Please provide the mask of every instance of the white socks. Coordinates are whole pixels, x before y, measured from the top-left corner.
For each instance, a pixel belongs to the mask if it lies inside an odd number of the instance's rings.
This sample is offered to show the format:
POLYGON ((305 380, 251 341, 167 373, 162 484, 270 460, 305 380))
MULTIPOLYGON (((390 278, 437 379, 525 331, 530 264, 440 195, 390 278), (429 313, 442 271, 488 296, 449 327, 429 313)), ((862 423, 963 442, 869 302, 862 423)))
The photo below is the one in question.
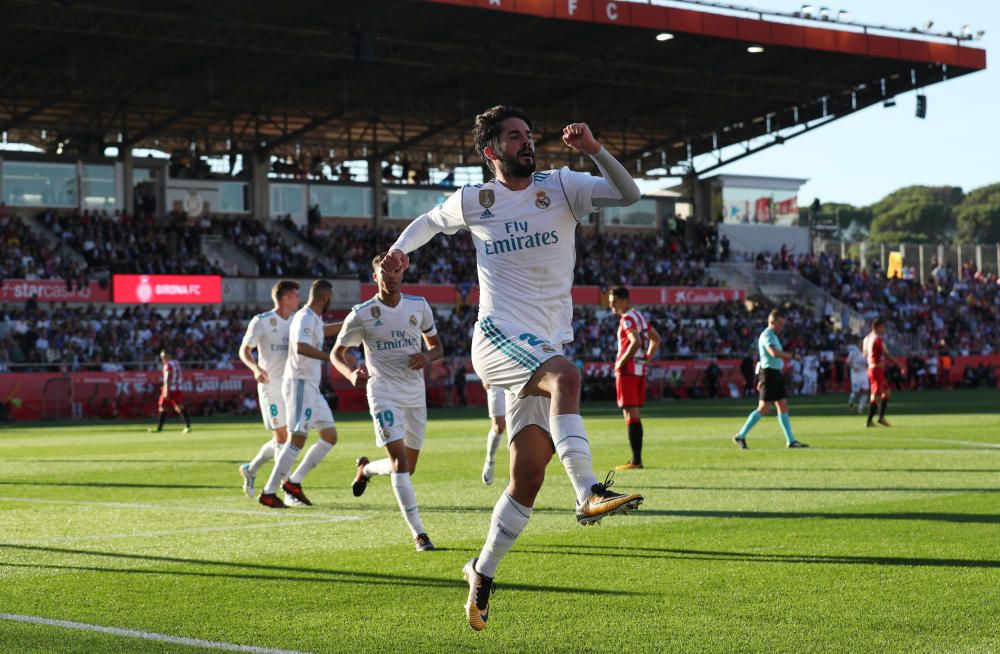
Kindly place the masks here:
POLYGON ((393 472, 393 466, 390 458, 385 458, 378 460, 367 463, 363 469, 363 473, 366 477, 391 475, 393 472))
POLYGON ((275 494, 280 486, 281 482, 291 469, 294 462, 302 448, 296 447, 289 439, 276 455, 275 464, 267 483, 262 492, 265 494, 275 494))
POLYGON ((502 432, 498 433, 492 428, 487 435, 487 449, 486 462, 492 464, 495 462, 495 456, 501 440, 502 432))
POLYGON ((582 417, 578 414, 567 414, 550 417, 551 436, 557 453, 576 491, 578 503, 583 503, 591 493, 591 487, 598 483, 593 471, 592 459, 582 417))
POLYGON ((391 473, 391 485, 401 511, 414 537, 425 532, 420 519, 416 501, 415 493, 412 487, 409 471, 402 473, 391 473))
POLYGON ((272 439, 262 445, 256 456, 249 462, 248 467, 251 474, 255 474, 262 464, 270 460, 274 459, 277 445, 275 441, 272 439))
POLYGON ((329 452, 334 445, 320 438, 307 452, 301 463, 289 479, 293 483, 300 484, 308 472, 317 466, 329 452))
POLYGON ((498 566, 503 557, 508 553, 517 538, 525 527, 532 512, 532 508, 523 506, 512 499, 508 493, 504 492, 495 506, 492 516, 489 534, 477 560, 476 567, 477 572, 488 577, 494 577, 498 566))

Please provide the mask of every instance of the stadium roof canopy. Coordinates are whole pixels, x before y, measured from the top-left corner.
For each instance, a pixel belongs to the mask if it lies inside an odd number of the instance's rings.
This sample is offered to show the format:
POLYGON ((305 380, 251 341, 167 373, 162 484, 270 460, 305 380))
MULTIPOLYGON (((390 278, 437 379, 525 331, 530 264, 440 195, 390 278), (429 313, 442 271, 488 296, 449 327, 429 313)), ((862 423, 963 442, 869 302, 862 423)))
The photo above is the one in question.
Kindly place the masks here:
POLYGON ((361 2, 251 0, 204 2, 189 0, 11 0, 5 4, 4 38, 0 41, 0 127, 8 140, 95 154, 118 143, 169 151, 196 146, 200 154, 258 151, 346 158, 391 157, 400 152, 449 164, 477 163, 469 134, 474 114, 497 103, 518 104, 536 119, 541 164, 560 165, 570 159, 558 136, 567 121, 588 120, 608 147, 638 173, 718 151, 720 163, 750 153, 903 93, 985 68, 985 52, 957 39, 935 40, 917 35, 888 35, 831 23, 794 21, 608 0, 365 0, 361 2), (735 156, 719 149, 742 143, 735 156), (674 39, 657 41, 660 32, 670 32, 674 39))

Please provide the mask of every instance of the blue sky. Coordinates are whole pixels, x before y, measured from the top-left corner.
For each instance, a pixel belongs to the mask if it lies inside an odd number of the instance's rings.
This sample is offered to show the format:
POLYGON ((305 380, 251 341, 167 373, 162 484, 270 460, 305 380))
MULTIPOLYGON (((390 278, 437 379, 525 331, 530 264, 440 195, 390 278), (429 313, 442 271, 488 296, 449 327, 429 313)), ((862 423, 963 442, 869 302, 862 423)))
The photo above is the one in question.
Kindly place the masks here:
MULTIPOLYGON (((1000 42, 1000 3, 995 0, 952 0, 948 3, 926 0, 879 0, 875 2, 848 1, 823 4, 835 12, 841 9, 851 11, 851 21, 902 27, 921 26, 926 20, 934 20, 933 30, 958 32, 964 23, 987 34, 971 45, 987 50, 987 69, 926 88, 928 110, 926 119, 915 118, 915 92, 898 96, 896 107, 886 109, 880 104, 715 171, 725 173, 810 178, 799 195, 800 206, 811 204, 813 198, 862 205, 873 203, 899 187, 915 184, 960 186, 966 191, 1000 181, 1000 126, 996 125, 1000 110, 1000 55, 993 45, 1000 42)), ((803 3, 780 0, 746 0, 746 4, 761 9, 788 12, 797 11, 803 3)), ((644 185, 644 190, 676 183, 672 179, 668 184, 644 185)))

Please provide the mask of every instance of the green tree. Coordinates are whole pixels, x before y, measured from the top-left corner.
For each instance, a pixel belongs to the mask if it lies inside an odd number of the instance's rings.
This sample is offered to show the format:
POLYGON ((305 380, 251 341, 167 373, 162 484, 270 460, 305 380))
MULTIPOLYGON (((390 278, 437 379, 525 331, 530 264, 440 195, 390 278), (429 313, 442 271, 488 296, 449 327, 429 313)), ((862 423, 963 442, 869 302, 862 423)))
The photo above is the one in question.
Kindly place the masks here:
POLYGON ((963 200, 964 194, 959 187, 939 187, 912 186, 899 189, 870 207, 872 218, 870 237, 873 242, 896 243, 904 242, 915 243, 937 243, 951 241, 955 231, 954 207, 963 200))
POLYGON ((962 203, 956 207, 955 211, 957 223, 957 239, 963 243, 995 243, 1000 242, 1000 183, 974 189, 967 195, 962 203))

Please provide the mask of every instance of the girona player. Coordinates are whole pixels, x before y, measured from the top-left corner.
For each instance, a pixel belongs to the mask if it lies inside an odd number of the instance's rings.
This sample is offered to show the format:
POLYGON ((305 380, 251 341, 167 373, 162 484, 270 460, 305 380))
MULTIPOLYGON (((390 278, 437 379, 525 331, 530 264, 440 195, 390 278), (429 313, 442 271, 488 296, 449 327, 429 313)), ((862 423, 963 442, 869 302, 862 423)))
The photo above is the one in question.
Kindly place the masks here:
POLYGON ((872 330, 863 341, 863 351, 868 364, 868 376, 870 387, 870 392, 867 427, 874 427, 873 420, 875 413, 879 413, 878 423, 889 428, 890 423, 884 418, 891 392, 885 376, 884 361, 887 360, 903 369, 902 365, 888 352, 883 339, 886 330, 884 319, 877 318, 872 321, 872 330))

